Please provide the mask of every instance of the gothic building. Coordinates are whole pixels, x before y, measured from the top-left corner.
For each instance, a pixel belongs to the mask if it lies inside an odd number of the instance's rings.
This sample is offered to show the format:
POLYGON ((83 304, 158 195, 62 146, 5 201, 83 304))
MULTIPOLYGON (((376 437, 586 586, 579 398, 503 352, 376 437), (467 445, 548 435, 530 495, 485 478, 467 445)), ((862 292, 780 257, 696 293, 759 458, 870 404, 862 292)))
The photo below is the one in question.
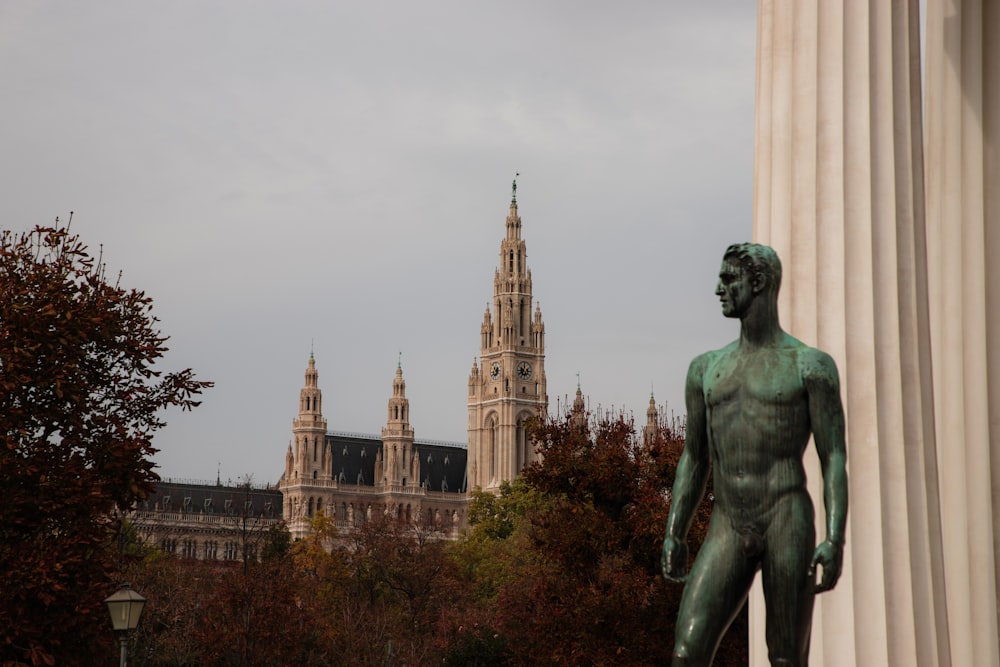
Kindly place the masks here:
POLYGON ((150 546, 181 557, 208 560, 237 561, 258 556, 267 532, 282 522, 282 496, 279 491, 266 485, 222 483, 217 477, 216 484, 178 480, 165 480, 158 483, 153 493, 144 501, 137 505, 129 517, 131 523, 150 546))
POLYGON ((310 355, 300 396, 299 415, 293 421, 293 439, 286 452, 285 469, 278 486, 283 496, 283 516, 294 539, 305 536, 310 531, 309 520, 322 511, 340 527, 348 529, 370 519, 375 512, 422 523, 446 533, 453 533, 465 521, 466 475, 466 449, 459 444, 417 439, 409 422, 409 407, 401 365, 397 367, 388 404, 387 419, 380 436, 328 431, 322 412, 322 397, 314 356, 310 355))
MULTIPOLYGON (((546 412, 548 404, 544 358, 544 327, 540 307, 533 303, 532 284, 514 186, 491 297, 480 328, 480 356, 473 365, 468 382, 468 443, 451 443, 415 438, 401 364, 397 365, 388 400, 386 419, 379 436, 329 430, 324 412, 316 360, 310 353, 299 399, 298 415, 292 420, 292 437, 285 454, 285 465, 277 489, 254 490, 251 498, 246 488, 162 482, 156 493, 134 514, 151 542, 183 556, 224 560, 236 557, 237 531, 250 517, 266 528, 283 519, 295 539, 309 534, 310 520, 322 511, 344 531, 360 525, 377 513, 408 520, 453 536, 465 523, 469 491, 478 488, 497 493, 502 482, 513 479, 538 456, 526 435, 526 420, 546 412)), ((583 402, 578 386, 577 399, 581 419, 583 402)))
POLYGON ((499 268, 495 271, 492 310, 487 307, 481 328, 480 359, 473 365, 469 380, 468 423, 469 481, 471 486, 496 492, 501 482, 515 478, 524 467, 535 459, 536 455, 525 434, 525 421, 546 411, 548 403, 544 365, 544 327, 540 307, 536 305, 532 317, 532 286, 531 273, 527 266, 525 241, 521 238, 521 219, 518 213, 516 198, 512 198, 506 222, 506 235, 501 244, 499 268))
POLYGON ((381 436, 330 432, 323 411, 315 359, 310 355, 300 396, 298 417, 293 420, 292 434, 279 487, 284 496, 283 515, 294 538, 309 532, 309 519, 321 510, 343 527, 357 526, 377 512, 420 522, 452 534, 465 523, 468 492, 476 488, 497 492, 502 481, 513 479, 536 456, 525 432, 525 421, 547 410, 547 398, 544 365, 544 326, 538 305, 532 314, 532 286, 515 195, 511 201, 494 282, 492 310, 487 306, 480 333, 480 356, 469 377, 467 445, 415 439, 402 369, 397 365, 381 436))

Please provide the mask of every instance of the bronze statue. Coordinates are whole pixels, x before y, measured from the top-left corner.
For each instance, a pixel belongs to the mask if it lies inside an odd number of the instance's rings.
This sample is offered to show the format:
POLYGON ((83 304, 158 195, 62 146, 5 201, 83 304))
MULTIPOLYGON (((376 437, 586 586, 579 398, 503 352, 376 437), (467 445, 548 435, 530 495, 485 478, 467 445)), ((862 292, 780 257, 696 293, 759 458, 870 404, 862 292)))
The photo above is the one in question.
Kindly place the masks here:
POLYGON ((724 316, 741 319, 740 338, 723 348, 700 355, 690 365, 686 381, 687 428, 685 445, 677 470, 662 556, 663 574, 668 580, 685 583, 675 634, 673 666, 709 666, 722 636, 741 608, 757 570, 761 570, 766 604, 766 637, 771 665, 806 666, 814 595, 833 588, 841 573, 848 499, 844 423, 837 369, 831 357, 782 331, 776 308, 781 275, 781 263, 772 248, 756 244, 737 244, 726 249, 716 290, 724 316), (807 491, 802 457, 812 432, 822 467, 827 538, 815 547, 814 508, 807 491), (685 575, 688 553, 686 538, 694 512, 705 491, 710 469, 714 469, 714 504, 707 535, 689 575, 685 575), (817 585, 816 565, 823 569, 817 585))

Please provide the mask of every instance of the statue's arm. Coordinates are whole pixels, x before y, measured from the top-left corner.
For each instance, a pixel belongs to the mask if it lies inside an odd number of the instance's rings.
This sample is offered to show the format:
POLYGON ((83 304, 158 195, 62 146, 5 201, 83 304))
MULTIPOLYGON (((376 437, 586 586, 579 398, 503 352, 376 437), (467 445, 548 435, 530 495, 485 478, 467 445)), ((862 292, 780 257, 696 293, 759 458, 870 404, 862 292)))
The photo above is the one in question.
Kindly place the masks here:
POLYGON ((813 566, 822 565, 822 577, 817 586, 817 592, 833 589, 841 573, 848 506, 848 487, 846 465, 845 424, 837 370, 831 356, 814 350, 804 369, 803 378, 808 395, 810 419, 823 477, 823 496, 826 515, 826 539, 817 547, 813 560, 813 566))
POLYGON ((685 395, 687 419, 684 449, 680 458, 676 472, 663 547, 662 562, 664 576, 670 580, 684 581, 688 554, 686 539, 696 509, 704 493, 710 470, 707 421, 707 411, 705 403, 703 386, 705 369, 708 361, 707 355, 702 355, 691 362, 686 380, 685 395))

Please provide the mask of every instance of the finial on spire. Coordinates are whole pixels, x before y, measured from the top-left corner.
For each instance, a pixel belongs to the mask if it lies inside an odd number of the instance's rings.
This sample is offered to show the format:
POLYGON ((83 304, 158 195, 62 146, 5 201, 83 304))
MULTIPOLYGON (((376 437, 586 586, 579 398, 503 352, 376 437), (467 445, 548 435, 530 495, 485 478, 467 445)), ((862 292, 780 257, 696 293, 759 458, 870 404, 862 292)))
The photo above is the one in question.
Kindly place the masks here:
POLYGON ((311 339, 310 348, 310 359, 313 360, 314 358, 314 339, 311 339))
POLYGON ((580 379, 580 372, 578 372, 576 373, 577 381, 577 388, 578 392, 581 388, 580 379))
POLYGON ((397 368, 400 369, 401 369, 401 355, 402 355, 401 351, 399 351, 398 356, 397 368))
POLYGON ((512 182, 512 202, 516 202, 516 196, 517 184, 516 180, 520 173, 516 171, 514 180, 512 182))

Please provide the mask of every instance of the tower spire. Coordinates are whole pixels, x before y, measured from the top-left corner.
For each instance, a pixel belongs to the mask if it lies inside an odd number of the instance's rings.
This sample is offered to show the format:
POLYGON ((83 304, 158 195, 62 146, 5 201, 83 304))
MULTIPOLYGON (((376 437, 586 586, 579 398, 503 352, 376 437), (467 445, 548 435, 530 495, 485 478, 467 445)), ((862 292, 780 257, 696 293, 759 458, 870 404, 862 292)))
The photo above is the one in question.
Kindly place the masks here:
POLYGON ((516 198, 518 171, 511 185, 512 195, 505 226, 506 233, 500 244, 499 263, 494 275, 493 297, 484 314, 480 329, 480 358, 469 377, 469 454, 467 471, 469 487, 497 492, 501 482, 516 478, 522 469, 537 458, 524 426, 529 419, 545 413, 547 406, 546 379, 544 369, 544 326, 539 306, 532 312, 532 277, 528 267, 525 241, 521 237, 521 223, 516 198))
POLYGON ((647 421, 643 431, 643 436, 644 444, 648 446, 654 442, 656 437, 659 423, 659 415, 655 404, 655 400, 651 384, 649 403, 647 410, 647 421))

